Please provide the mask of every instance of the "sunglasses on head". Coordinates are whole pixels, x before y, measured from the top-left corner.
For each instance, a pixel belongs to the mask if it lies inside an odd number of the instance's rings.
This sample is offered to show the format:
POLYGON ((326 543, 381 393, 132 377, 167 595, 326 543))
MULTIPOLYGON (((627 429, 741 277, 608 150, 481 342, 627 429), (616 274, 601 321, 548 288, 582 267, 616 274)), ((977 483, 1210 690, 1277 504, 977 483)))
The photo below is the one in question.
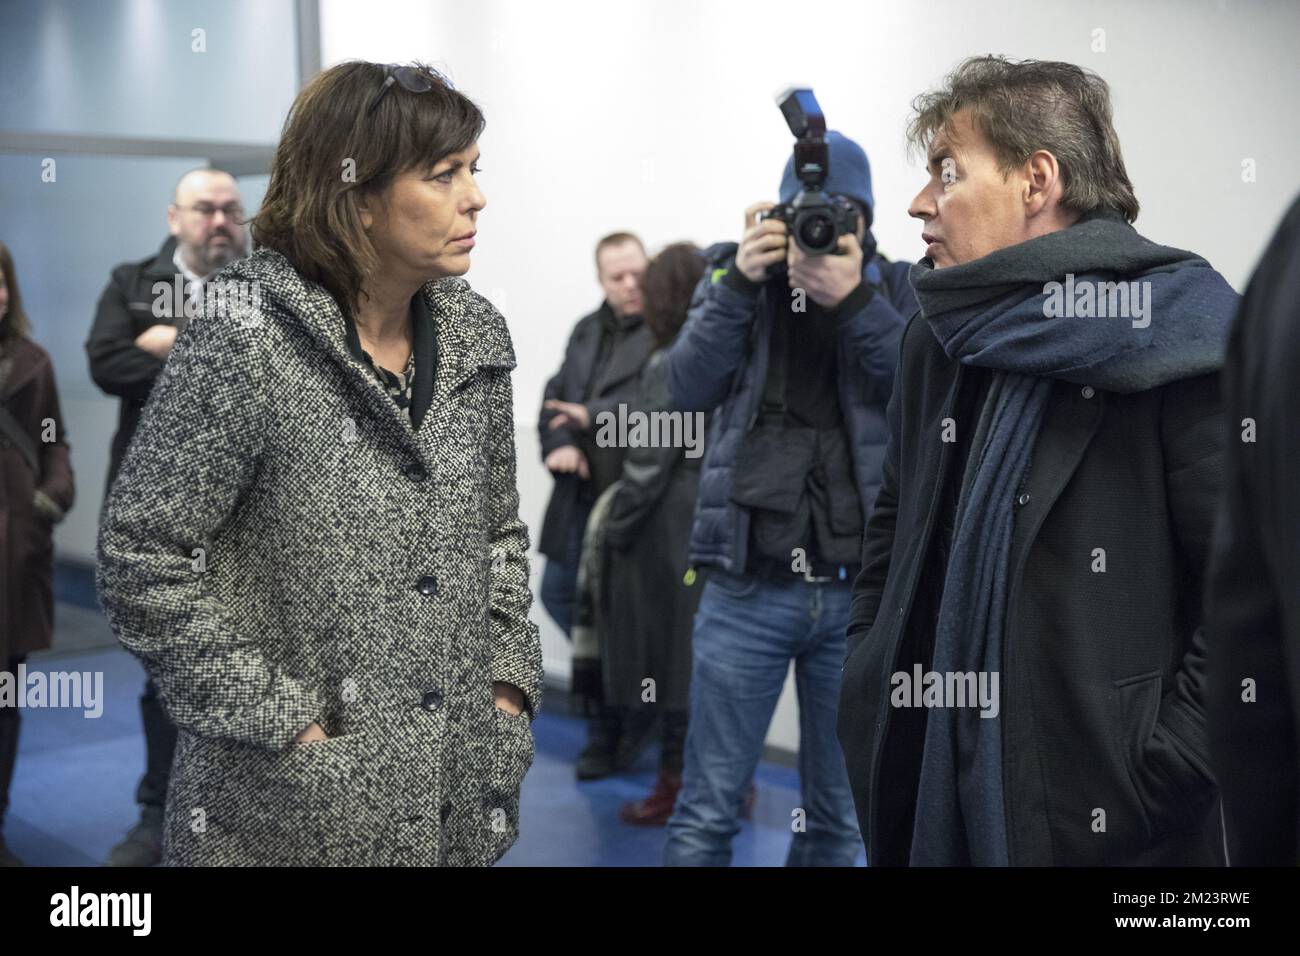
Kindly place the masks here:
POLYGON ((372 99, 365 114, 368 119, 374 112, 386 94, 395 83, 411 93, 422 93, 430 91, 439 83, 450 89, 455 89, 450 81, 436 70, 390 64, 385 66, 385 78, 381 87, 372 99))

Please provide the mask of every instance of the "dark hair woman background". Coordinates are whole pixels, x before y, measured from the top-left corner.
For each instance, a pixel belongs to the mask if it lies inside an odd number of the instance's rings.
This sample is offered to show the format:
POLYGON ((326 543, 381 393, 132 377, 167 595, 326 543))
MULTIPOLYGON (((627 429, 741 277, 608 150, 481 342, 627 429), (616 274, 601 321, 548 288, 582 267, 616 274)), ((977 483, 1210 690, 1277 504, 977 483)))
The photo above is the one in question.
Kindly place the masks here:
POLYGON ((206 309, 179 337, 117 479, 101 530, 99 584, 105 608, 122 643, 145 662, 179 731, 166 812, 164 858, 168 864, 482 865, 494 863, 517 838, 520 787, 534 750, 530 719, 541 695, 541 656, 536 627, 529 622, 527 530, 519 518, 510 373, 516 361, 504 318, 463 279, 484 198, 475 181, 483 118, 475 105, 429 68, 346 62, 322 72, 297 96, 286 121, 262 210, 252 223, 258 251, 213 276, 206 309))
MULTIPOLYGON (((680 786, 691 669, 691 631, 700 588, 686 584, 688 546, 698 488, 702 443, 688 458, 683 447, 633 447, 628 450, 621 477, 605 518, 604 541, 609 550, 605 592, 608 611, 603 650, 607 698, 613 706, 631 710, 649 708, 661 719, 660 771, 649 797, 623 806, 620 816, 627 823, 662 827, 671 813, 680 786), (652 700, 647 700, 650 685, 654 691, 652 700)), ((686 318, 692 295, 706 266, 694 244, 679 243, 668 246, 651 261, 642 279, 643 319, 656 337, 657 347, 642 371, 636 411, 647 414, 673 411, 666 352, 686 318)))
MULTIPOLYGON (((52 363, 46 351, 31 340, 11 254, 7 246, 0 242, 0 664, 13 674, 29 652, 49 648, 53 635, 53 528, 73 505, 74 482, 52 363)), ((3 838, 3 823, 16 761, 21 714, 17 707, 0 706, 0 866, 20 865, 21 861, 8 850, 3 838)))

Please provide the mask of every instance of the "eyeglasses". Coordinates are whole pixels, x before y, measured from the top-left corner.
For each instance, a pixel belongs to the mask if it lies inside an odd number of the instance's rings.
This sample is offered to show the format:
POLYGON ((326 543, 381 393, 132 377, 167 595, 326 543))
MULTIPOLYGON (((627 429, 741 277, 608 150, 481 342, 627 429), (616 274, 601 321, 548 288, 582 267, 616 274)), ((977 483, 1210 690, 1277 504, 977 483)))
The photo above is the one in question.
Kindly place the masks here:
POLYGON ((372 115, 387 92, 395 83, 399 84, 406 90, 413 93, 422 93, 431 91, 439 82, 449 89, 455 89, 450 81, 439 72, 430 68, 426 70, 414 67, 390 65, 385 65, 385 78, 381 87, 372 99, 366 111, 367 120, 372 115))
POLYGON ((203 218, 210 219, 219 211, 224 214, 227 219, 234 220, 242 218, 245 209, 239 203, 232 203, 219 207, 209 203, 200 203, 187 206, 178 205, 177 208, 191 211, 203 218))

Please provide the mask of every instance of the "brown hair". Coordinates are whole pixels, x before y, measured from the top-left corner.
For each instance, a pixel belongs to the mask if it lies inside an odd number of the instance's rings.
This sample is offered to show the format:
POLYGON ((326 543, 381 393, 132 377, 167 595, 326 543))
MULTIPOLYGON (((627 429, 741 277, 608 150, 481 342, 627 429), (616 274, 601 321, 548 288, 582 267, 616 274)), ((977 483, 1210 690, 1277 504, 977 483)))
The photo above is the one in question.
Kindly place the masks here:
POLYGON ((480 137, 486 122, 476 104, 446 84, 438 73, 422 62, 410 65, 434 78, 432 90, 414 94, 395 82, 369 117, 366 111, 386 79, 384 64, 348 60, 320 73, 297 95, 286 120, 261 208, 251 224, 254 242, 282 253, 304 277, 320 284, 332 294, 345 312, 355 311, 365 278, 378 266, 378 256, 362 224, 360 208, 364 198, 382 193, 399 174, 418 167, 430 169, 448 155, 467 149, 480 137))
POLYGON ((921 94, 912 103, 915 114, 907 129, 910 146, 924 152, 937 131, 951 132, 954 113, 969 108, 972 124, 988 139, 1004 175, 1023 165, 1036 150, 1045 149, 1057 159, 1063 175, 1062 207, 1081 214, 1104 206, 1119 211, 1129 223, 1136 220, 1140 207, 1126 170, 1113 122, 1109 88, 1097 74, 1070 63, 1032 60, 1012 61, 998 55, 967 58, 949 74, 942 89, 921 94))
POLYGON ((10 251, 6 244, 0 241, 0 266, 9 295, 8 310, 0 321, 0 347, 6 347, 13 342, 28 336, 30 329, 17 282, 14 262, 10 251))
POLYGON ((642 318, 661 346, 671 342, 685 322, 694 291, 707 267, 698 247, 689 242, 679 242, 667 246, 651 260, 641 280, 643 299, 642 318))
POLYGON ((595 248, 595 259, 598 270, 600 269, 600 253, 607 248, 629 242, 634 243, 645 253, 644 245, 634 233, 624 231, 620 231, 606 235, 599 240, 595 248))

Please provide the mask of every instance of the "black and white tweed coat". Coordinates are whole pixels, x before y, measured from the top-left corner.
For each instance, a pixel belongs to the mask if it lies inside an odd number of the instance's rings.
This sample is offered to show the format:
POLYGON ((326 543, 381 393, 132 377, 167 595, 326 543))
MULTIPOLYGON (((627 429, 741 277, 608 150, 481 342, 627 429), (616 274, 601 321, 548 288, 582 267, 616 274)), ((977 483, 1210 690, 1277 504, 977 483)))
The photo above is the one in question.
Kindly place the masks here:
POLYGON ((277 252, 263 249, 215 274, 213 281, 257 283, 259 307, 212 310, 188 323, 160 375, 107 504, 99 538, 98 590, 117 637, 148 669, 179 732, 167 803, 164 854, 169 865, 488 865, 500 858, 517 837, 520 786, 535 752, 529 714, 512 717, 494 707, 493 679, 519 686, 535 715, 543 676, 538 632, 529 620, 527 529, 519 518, 510 372, 516 361, 504 318, 460 277, 428 283, 421 289, 435 322, 438 358, 433 403, 417 431, 346 344, 342 312, 321 286, 304 280, 277 252), (332 740, 295 745, 293 737, 315 719, 332 740))

